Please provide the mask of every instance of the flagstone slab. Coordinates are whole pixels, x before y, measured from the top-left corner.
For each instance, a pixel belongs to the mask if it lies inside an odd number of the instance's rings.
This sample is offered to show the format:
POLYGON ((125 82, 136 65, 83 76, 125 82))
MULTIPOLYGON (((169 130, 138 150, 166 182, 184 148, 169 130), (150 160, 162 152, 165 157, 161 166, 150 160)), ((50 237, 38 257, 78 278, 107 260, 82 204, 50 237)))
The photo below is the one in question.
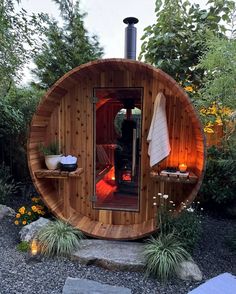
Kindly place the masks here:
POLYGON ((235 294, 236 292, 236 277, 229 273, 223 273, 207 281, 206 282, 190 292, 187 294, 235 294))
POLYGON ((114 294, 131 294, 131 290, 127 288, 123 287, 112 286, 107 284, 103 284, 98 282, 86 279, 73 278, 69 277, 68 277, 63 288, 63 290, 62 294, 114 294))
POLYGON ((94 264, 111 270, 144 271, 145 261, 143 254, 144 244, 135 242, 114 241, 100 240, 82 240, 80 249, 72 255, 72 258, 80 261, 81 263, 89 265, 90 264, 94 264))

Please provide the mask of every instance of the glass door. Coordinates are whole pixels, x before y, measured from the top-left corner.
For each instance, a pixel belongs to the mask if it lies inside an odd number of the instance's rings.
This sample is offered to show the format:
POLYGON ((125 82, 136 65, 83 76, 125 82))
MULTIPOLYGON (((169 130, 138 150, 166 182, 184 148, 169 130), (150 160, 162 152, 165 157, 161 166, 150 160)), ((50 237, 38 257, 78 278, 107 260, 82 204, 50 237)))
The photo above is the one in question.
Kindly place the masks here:
POLYGON ((95 197, 94 208, 104 209, 138 211, 139 207, 140 181, 140 161, 141 139, 142 96, 142 88, 94 88, 94 96, 97 98, 97 102, 94 106, 94 126, 95 132, 94 145, 94 191, 95 197))

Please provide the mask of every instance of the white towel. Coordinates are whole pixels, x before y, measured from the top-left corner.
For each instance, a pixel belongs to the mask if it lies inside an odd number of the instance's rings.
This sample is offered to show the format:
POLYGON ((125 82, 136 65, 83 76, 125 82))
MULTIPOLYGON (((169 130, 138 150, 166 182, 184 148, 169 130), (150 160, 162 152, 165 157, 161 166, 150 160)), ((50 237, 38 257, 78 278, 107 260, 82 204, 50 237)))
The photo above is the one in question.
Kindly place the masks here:
POLYGON ((147 140, 149 143, 148 154, 150 157, 150 165, 151 167, 158 163, 162 160, 169 155, 171 148, 170 149, 168 130, 166 115, 166 99, 163 93, 158 93, 158 94, 155 100, 154 106, 154 110, 151 124, 148 135, 147 140))

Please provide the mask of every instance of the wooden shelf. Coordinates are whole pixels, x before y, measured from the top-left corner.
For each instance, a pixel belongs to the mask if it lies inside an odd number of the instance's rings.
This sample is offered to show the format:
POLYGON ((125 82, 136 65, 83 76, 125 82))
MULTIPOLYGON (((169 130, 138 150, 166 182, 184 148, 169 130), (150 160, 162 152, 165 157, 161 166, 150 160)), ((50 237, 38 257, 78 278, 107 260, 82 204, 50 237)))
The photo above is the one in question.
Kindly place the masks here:
POLYGON ((63 179, 67 178, 71 178, 80 177, 80 175, 84 172, 83 168, 77 168, 76 170, 72 172, 57 170, 53 170, 41 169, 34 172, 35 176, 38 178, 55 178, 55 179, 59 178, 63 178, 63 179))
POLYGON ((198 177, 192 172, 191 173, 190 171, 188 176, 184 175, 177 175, 174 173, 161 174, 157 172, 151 171, 150 173, 150 177, 154 179, 154 180, 168 182, 182 183, 191 184, 195 183, 198 181, 198 177))

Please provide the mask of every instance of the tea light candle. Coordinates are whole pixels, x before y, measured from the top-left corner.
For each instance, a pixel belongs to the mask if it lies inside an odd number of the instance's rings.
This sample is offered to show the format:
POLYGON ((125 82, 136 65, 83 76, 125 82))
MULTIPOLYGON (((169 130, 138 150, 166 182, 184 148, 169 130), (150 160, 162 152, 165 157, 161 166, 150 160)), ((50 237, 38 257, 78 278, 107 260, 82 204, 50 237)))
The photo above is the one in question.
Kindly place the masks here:
POLYGON ((187 165, 185 163, 181 163, 180 165, 179 163, 179 171, 183 173, 185 173, 187 169, 187 165))

